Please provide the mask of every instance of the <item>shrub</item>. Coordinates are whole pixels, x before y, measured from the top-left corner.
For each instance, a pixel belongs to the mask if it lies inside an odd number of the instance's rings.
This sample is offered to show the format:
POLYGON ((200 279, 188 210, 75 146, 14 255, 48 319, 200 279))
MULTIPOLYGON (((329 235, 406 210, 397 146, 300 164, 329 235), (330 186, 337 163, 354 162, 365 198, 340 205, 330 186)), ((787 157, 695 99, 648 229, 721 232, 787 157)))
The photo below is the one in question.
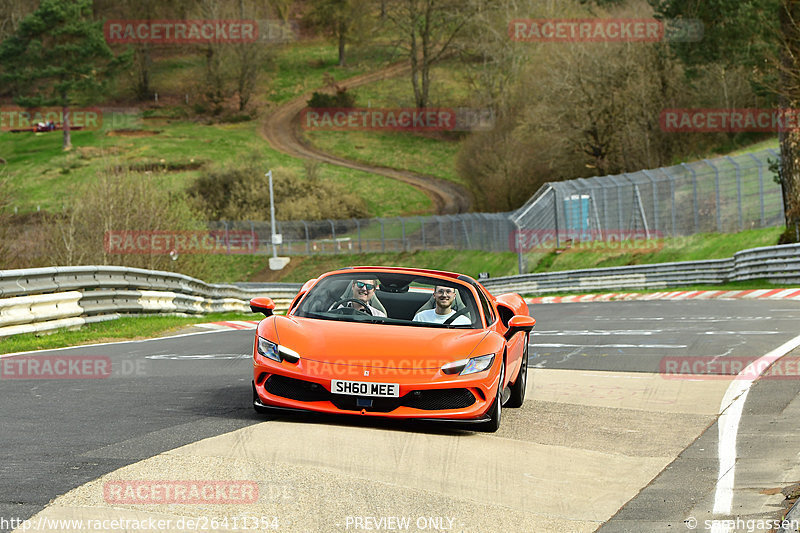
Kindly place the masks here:
POLYGON ((355 106, 356 98, 354 94, 348 93, 346 88, 338 87, 337 86, 335 94, 322 93, 318 92, 314 92, 311 98, 307 102, 308 106, 312 108, 351 108, 355 106))
POLYGON ((202 276, 205 271, 204 266, 207 256, 199 255, 183 255, 174 260, 167 255, 123 254, 110 254, 106 250, 103 243, 107 231, 172 231, 201 230, 206 228, 201 216, 191 209, 184 194, 164 193, 161 182, 163 174, 139 174, 118 171, 119 165, 112 165, 109 170, 98 173, 97 179, 79 188, 63 213, 49 215, 50 230, 45 244, 50 265, 119 265, 150 269, 178 271, 195 276, 202 276))
MULTIPOLYGON (((189 187, 188 194, 195 206, 210 220, 246 220, 259 221, 270 220, 270 200, 268 182, 261 167, 250 166, 209 170, 189 187)), ((276 218, 280 220, 312 220, 362 218, 368 217, 369 213, 363 200, 348 191, 343 186, 320 178, 318 168, 307 167, 307 177, 301 177, 286 168, 278 168, 273 171, 273 183, 276 218)))

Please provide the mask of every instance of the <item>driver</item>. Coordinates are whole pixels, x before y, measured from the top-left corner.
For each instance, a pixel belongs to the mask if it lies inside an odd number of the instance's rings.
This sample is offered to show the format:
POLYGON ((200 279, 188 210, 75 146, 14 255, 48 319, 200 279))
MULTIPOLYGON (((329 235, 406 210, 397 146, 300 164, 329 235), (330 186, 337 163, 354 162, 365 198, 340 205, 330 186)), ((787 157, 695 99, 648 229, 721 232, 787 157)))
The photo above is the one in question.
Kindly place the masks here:
MULTIPOLYGON (((434 291, 435 301, 435 308, 422 311, 414 316, 413 321, 420 322, 429 322, 442 324, 457 312, 452 309, 455 298, 455 289, 443 286, 436 286, 434 291)), ((470 321, 466 316, 462 315, 455 318, 451 323, 454 325, 471 325, 470 321)))
POLYGON ((337 308, 348 307, 354 307, 356 310, 363 311, 365 307, 372 316, 386 317, 386 314, 368 303, 374 295, 378 282, 376 279, 360 279, 354 281, 351 286, 352 296, 353 300, 358 300, 359 302, 351 300, 337 308))

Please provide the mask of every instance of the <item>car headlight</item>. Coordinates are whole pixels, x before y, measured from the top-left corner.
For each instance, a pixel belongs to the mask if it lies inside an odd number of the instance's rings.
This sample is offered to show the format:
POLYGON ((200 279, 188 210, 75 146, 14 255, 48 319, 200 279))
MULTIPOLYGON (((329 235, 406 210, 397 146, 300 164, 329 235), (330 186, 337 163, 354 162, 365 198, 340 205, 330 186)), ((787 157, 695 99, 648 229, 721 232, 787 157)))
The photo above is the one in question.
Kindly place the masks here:
POLYGON ((455 374, 466 375, 484 371, 491 367, 494 359, 494 354, 490 354, 488 355, 480 356, 448 363, 442 366, 442 372, 449 375, 455 374))
POLYGON ((291 363, 297 363, 300 358, 297 352, 286 347, 277 344, 259 336, 257 346, 257 350, 260 355, 277 362, 287 361, 291 363))

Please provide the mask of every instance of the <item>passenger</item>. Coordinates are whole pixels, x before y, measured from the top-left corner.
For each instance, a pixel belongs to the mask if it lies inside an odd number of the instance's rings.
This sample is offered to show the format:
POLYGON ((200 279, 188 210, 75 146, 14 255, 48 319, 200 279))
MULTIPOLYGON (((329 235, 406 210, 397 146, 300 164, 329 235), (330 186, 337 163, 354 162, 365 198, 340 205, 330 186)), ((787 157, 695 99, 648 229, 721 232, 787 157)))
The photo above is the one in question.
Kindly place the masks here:
MULTIPOLYGON (((452 309, 455 298, 455 289, 448 287, 440 286, 436 286, 434 291, 435 301, 435 309, 429 309, 419 312, 414 316, 413 321, 418 322, 426 322, 443 324, 449 318, 457 312, 452 309)), ((467 316, 463 315, 456 317, 451 324, 456 325, 470 325, 471 321, 467 316)))
POLYGON ((351 286, 353 300, 360 300, 360 304, 352 300, 340 306, 339 309, 346 306, 355 308, 361 311, 365 308, 369 310, 367 312, 373 316, 386 317, 384 312, 369 304, 369 302, 374 296, 378 281, 374 279, 365 279, 363 280, 355 280, 351 286))

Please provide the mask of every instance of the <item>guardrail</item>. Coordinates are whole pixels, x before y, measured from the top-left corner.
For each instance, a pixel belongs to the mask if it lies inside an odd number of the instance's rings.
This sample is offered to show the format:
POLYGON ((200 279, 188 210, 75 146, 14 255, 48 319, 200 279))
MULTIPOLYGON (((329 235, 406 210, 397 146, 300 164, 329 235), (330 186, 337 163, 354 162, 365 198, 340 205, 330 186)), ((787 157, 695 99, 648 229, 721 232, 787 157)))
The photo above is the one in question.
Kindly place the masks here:
MULTIPOLYGON (((59 267, 0 271, 0 338, 21 333, 40 332, 118 318, 123 314, 151 314, 156 313, 199 314, 228 311, 249 312, 249 299, 259 295, 273 297, 279 310, 285 309, 303 285, 280 283, 241 283, 236 285, 210 284, 184 275, 168 272, 111 266, 88 266, 84 267, 59 267)), ((766 279, 773 283, 788 284, 800 283, 800 245, 784 245, 744 250, 727 259, 628 266, 531 274, 488 279, 482 283, 493 293, 513 292, 537 294, 613 289, 656 289, 757 279, 766 279)))
POLYGON ((57 267, 0 271, 0 338, 23 333, 39 333, 67 327, 75 328, 87 323, 116 319, 123 314, 201 314, 232 311, 249 312, 249 299, 255 296, 269 296, 275 300, 277 309, 284 310, 300 288, 301 284, 264 284, 254 288, 245 288, 233 285, 211 284, 183 275, 169 272, 112 266, 82 266, 78 267, 57 267))
POLYGON ((789 284, 800 283, 800 245, 784 245, 744 250, 727 259, 653 264, 541 273, 495 278, 483 281, 484 286, 494 294, 506 292, 535 293, 571 292, 602 289, 657 289, 693 285, 715 284, 756 279, 766 279, 775 284, 789 284))

